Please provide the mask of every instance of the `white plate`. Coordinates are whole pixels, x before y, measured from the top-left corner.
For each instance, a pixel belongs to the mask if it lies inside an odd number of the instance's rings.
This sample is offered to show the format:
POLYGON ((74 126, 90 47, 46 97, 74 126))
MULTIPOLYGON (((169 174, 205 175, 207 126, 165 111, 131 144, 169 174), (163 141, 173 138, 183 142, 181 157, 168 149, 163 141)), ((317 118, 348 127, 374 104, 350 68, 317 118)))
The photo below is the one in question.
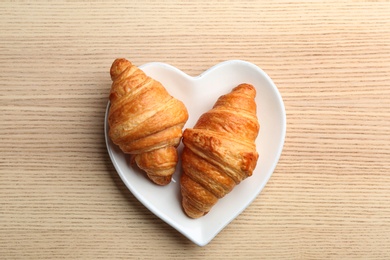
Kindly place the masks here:
MULTIPOLYGON (((255 86, 257 90, 256 100, 258 117, 261 127, 259 135, 256 140, 257 149, 260 156, 253 175, 234 188, 232 192, 219 201, 206 216, 195 220, 187 217, 182 211, 179 179, 181 172, 181 166, 179 162, 172 181, 169 185, 162 187, 152 184, 140 171, 129 166, 128 156, 123 154, 116 145, 112 143, 108 136, 108 127, 107 118, 109 107, 108 102, 105 119, 105 134, 107 149, 114 166, 124 183, 137 199, 152 212, 199 246, 207 245, 220 231, 244 210, 259 194, 271 176, 276 166, 282 151, 286 129, 286 118, 284 106, 281 96, 273 82, 267 74, 255 65, 241 60, 232 60, 218 64, 196 77, 189 76, 178 69, 167 64, 155 62, 146 64, 139 67, 147 74, 162 83, 171 95, 184 102, 189 112, 189 119, 184 128, 193 126, 201 114, 209 110, 220 96, 229 92, 240 83, 249 83, 255 86)), ((182 145, 179 145, 179 153, 182 149, 182 145)))

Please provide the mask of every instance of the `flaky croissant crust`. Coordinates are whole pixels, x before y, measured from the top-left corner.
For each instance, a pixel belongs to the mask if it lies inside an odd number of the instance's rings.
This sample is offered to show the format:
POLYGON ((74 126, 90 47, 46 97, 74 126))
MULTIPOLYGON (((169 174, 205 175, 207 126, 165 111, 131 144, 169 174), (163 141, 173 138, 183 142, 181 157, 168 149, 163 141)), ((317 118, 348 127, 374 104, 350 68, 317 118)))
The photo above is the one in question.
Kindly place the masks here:
POLYGON ((182 205, 186 214, 194 219, 206 214, 216 204, 218 200, 226 195, 238 184, 243 180, 252 175, 257 163, 258 157, 255 143, 260 127, 256 114, 256 105, 255 101, 256 89, 250 84, 241 84, 232 90, 232 92, 219 98, 212 109, 201 116, 194 127, 186 129, 183 134, 183 141, 184 147, 182 157, 182 163, 183 173, 180 180, 182 197, 182 205))
POLYGON ((151 180, 156 183, 161 185, 165 185, 169 183, 174 172, 178 159, 177 151, 176 149, 182 137, 182 129, 188 118, 188 113, 184 104, 180 101, 170 95, 161 83, 146 75, 142 70, 135 66, 129 61, 125 59, 116 59, 111 66, 110 73, 113 82, 111 88, 109 97, 110 101, 110 108, 108 116, 108 120, 110 128, 109 135, 112 141, 125 153, 133 155, 133 159, 141 169, 145 171, 151 180))

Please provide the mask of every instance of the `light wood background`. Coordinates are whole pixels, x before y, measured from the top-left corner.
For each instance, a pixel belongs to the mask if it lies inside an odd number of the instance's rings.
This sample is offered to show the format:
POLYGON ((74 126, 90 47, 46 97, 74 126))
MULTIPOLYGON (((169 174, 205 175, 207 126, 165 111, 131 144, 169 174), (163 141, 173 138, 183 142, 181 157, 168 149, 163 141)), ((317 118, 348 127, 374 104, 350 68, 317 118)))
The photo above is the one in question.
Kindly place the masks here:
POLYGON ((164 2, 155 1, 53 2, 1 1, 0 9, 0 259, 6 259, 316 259, 390 259, 390 2, 309 2, 209 1, 164 2), (206 247, 198 247, 151 213, 127 190, 110 162, 104 142, 103 121, 110 84, 109 68, 116 57, 126 57, 137 65, 155 61, 166 62, 193 76, 224 60, 241 59, 255 63, 270 75, 279 89, 285 102, 287 117, 287 135, 284 149, 277 168, 259 197, 206 247))

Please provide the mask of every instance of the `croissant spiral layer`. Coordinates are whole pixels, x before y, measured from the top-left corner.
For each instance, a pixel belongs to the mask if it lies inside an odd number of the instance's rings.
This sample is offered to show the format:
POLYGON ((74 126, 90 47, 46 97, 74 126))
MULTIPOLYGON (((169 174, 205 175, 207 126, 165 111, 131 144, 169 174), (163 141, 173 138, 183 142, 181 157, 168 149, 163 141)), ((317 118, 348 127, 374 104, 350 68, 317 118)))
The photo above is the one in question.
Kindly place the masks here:
POLYGON ((165 185, 169 183, 174 172, 178 161, 177 147, 182 137, 182 129, 188 118, 188 113, 184 104, 180 101, 170 95, 161 83, 146 75, 142 70, 135 66, 129 61, 125 59, 116 59, 113 63, 110 71, 112 83, 109 99, 110 99, 110 108, 108 118, 110 128, 109 135, 111 139, 123 152, 132 156, 132 160, 141 168, 154 183, 161 185, 165 185))

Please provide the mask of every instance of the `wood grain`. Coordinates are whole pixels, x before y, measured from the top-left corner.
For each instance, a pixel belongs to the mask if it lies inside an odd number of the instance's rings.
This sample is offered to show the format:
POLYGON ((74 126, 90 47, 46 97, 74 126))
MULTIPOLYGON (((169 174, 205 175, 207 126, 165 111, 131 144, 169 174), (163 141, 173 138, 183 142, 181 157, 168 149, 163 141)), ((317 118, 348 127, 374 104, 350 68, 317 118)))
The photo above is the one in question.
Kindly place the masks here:
POLYGON ((0 259, 184 259, 390 259, 390 19, 390 3, 377 1, 287 2, 262 3, 258 1, 182 1, 157 2, 153 1, 57 2, 2 1, 0 11, 0 145, 0 259), (241 59, 255 63, 271 76, 283 96, 287 115, 287 135, 282 157, 272 177, 258 198, 206 247, 198 247, 148 211, 126 188, 112 166, 105 147, 103 132, 103 120, 110 83, 108 70, 115 57, 126 57, 138 65, 153 61, 166 62, 193 76, 224 60, 241 59))

